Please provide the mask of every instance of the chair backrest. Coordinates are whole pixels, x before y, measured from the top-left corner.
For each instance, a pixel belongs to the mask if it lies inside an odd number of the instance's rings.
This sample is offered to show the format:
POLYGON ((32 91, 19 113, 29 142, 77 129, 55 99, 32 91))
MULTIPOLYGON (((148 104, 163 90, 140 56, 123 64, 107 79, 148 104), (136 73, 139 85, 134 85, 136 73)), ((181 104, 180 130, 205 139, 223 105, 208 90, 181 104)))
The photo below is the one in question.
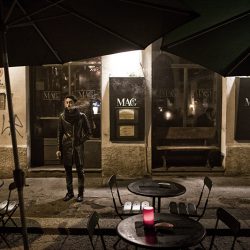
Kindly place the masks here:
POLYGON ((119 214, 118 207, 119 206, 116 201, 116 198, 117 196, 121 207, 122 205, 123 207, 123 203, 122 203, 118 187, 116 179, 116 175, 112 175, 109 179, 108 181, 108 185, 109 185, 113 201, 113 202, 115 209, 116 212, 118 216, 122 219, 121 215, 119 214))
POLYGON ((16 184, 17 183, 13 182, 9 184, 9 191, 8 198, 7 202, 6 211, 8 211, 8 207, 10 202, 11 196, 12 191, 17 188, 16 185, 16 184))
MULTIPOLYGON (((226 226, 230 228, 233 233, 234 237, 231 247, 231 249, 235 249, 234 248, 235 243, 240 231, 241 225, 239 221, 229 213, 225 210, 222 208, 218 208, 217 211, 217 218, 215 227, 215 231, 218 227, 219 220, 220 221, 222 221, 226 226)), ((216 234, 213 234, 210 245, 209 249, 212 249, 214 243, 215 235, 216 234)))
POLYGON ((13 182, 9 184, 9 190, 11 191, 17 188, 16 185, 16 184, 17 183, 13 182))
MULTIPOLYGON (((93 240, 94 230, 95 232, 95 230, 97 226, 99 230, 100 229, 99 222, 99 215, 95 210, 90 216, 87 223, 87 229, 89 237, 93 250, 95 250, 95 246, 93 240)), ((106 247, 102 234, 100 235, 103 248, 104 249, 106 249, 106 247)))
POLYGON ((207 190, 206 194, 207 194, 204 203, 205 201, 201 214, 199 216, 200 219, 204 214, 206 210, 209 198, 213 184, 211 179, 210 178, 206 176, 205 178, 204 176, 204 182, 201 192, 197 205, 197 209, 199 207, 203 198, 204 195, 205 197, 205 187, 207 190))
POLYGON ((3 205, 0 212, 0 218, 1 220, 0 225, 1 223, 4 227, 5 225, 10 220, 17 228, 17 225, 13 219, 12 220, 12 216, 15 212, 19 205, 17 201, 11 200, 11 195, 13 190, 16 189, 16 185, 15 182, 13 182, 9 184, 9 192, 7 200, 6 200, 1 204, 3 205))

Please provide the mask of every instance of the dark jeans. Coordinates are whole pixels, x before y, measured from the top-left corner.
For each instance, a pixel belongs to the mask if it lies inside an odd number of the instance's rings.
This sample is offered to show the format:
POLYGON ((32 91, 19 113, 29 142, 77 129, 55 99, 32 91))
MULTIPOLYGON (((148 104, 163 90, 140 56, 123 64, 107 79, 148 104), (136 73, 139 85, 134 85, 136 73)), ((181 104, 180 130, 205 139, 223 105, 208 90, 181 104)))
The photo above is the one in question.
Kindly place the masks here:
MULTIPOLYGON (((69 194, 73 194, 73 178, 72 169, 72 165, 67 165, 69 166, 64 166, 66 174, 66 179, 67 191, 69 194)), ((84 189, 84 170, 82 165, 80 165, 76 164, 76 168, 78 177, 78 193, 79 195, 83 195, 84 189)))

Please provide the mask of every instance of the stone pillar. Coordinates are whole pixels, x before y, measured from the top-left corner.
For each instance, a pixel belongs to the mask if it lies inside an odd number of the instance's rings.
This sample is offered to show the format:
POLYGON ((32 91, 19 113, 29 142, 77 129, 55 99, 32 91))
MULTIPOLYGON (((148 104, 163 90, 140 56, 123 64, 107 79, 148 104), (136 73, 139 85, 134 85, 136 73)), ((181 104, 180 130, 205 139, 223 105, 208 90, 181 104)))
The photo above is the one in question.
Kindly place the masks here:
MULTIPOLYGON (((235 132, 236 108, 236 102, 235 104, 236 96, 236 83, 241 79, 233 77, 228 77, 223 80, 226 82, 226 87, 222 94, 226 96, 226 118, 224 130, 225 138, 225 174, 230 175, 241 175, 245 174, 250 175, 250 142, 241 142, 235 140, 235 132)), ((246 119, 250 119, 247 116, 246 119)), ((224 112, 221 113, 224 114, 224 112)))
POLYGON ((126 52, 102 57, 102 173, 105 178, 113 174, 124 177, 133 177, 145 175, 147 172, 147 149, 145 141, 136 143, 132 142, 128 143, 126 142, 112 143, 110 140, 110 130, 109 126, 110 122, 109 109, 109 77, 143 77, 144 75, 142 64, 142 51, 135 51, 131 52, 126 52))

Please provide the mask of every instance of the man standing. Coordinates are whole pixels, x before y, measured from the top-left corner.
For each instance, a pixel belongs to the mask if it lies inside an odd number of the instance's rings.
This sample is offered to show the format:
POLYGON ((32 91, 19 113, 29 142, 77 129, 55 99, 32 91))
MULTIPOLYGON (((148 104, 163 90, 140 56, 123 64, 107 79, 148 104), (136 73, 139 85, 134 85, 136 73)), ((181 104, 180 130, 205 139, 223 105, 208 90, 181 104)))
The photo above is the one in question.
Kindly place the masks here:
POLYGON ((83 167, 84 163, 84 143, 88 138, 91 133, 89 122, 85 114, 80 112, 75 106, 77 101, 76 97, 72 95, 69 95, 64 98, 64 112, 61 113, 59 117, 58 128, 58 150, 56 154, 58 158, 62 157, 64 165, 66 176, 67 193, 63 200, 68 201, 74 197, 73 186, 72 166, 75 164, 77 172, 78 178, 78 191, 77 202, 83 202, 84 184, 84 171, 83 167))

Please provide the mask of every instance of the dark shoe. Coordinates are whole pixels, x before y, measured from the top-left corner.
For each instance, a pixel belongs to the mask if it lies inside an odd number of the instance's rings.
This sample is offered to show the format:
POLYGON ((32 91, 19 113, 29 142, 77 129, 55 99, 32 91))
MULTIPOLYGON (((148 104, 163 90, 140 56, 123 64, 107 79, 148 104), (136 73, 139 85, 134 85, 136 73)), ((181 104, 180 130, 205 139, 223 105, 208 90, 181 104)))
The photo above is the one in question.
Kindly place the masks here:
POLYGON ((74 197, 74 194, 71 194, 67 193, 65 197, 64 196, 63 201, 68 201, 74 197))
POLYGON ((82 202, 83 200, 83 195, 78 195, 76 201, 78 202, 82 202))

